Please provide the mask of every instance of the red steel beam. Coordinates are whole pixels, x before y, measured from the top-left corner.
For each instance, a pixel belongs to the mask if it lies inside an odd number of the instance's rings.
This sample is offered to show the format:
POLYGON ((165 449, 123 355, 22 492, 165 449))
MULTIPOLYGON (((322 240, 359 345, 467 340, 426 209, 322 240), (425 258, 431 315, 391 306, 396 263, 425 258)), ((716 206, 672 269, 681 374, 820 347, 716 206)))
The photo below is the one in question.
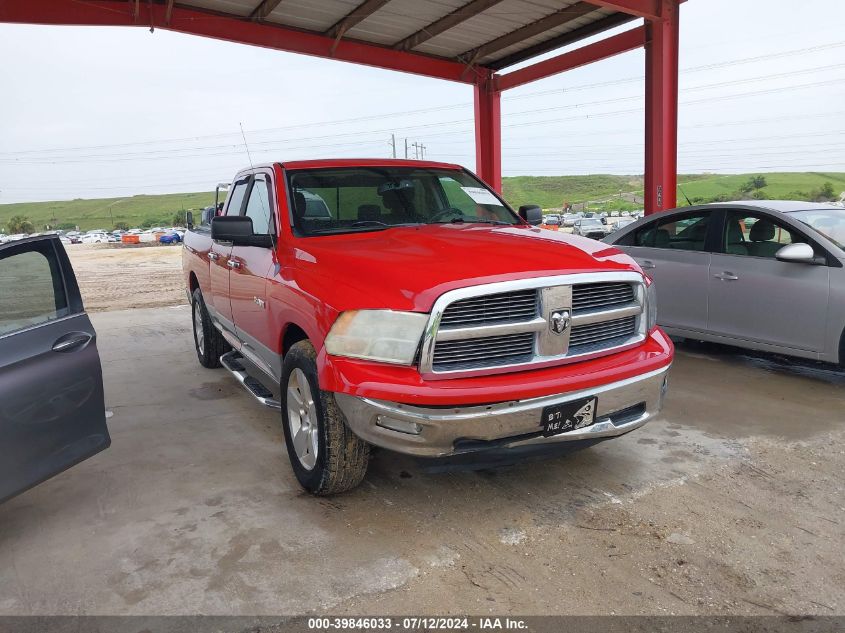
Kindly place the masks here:
POLYGON ((647 32, 645 72, 645 163, 644 167, 645 213, 649 214, 676 206, 677 175, 678 64, 679 20, 677 0, 661 0, 663 20, 647 23, 647 32))
POLYGON ((470 84, 475 83, 475 77, 464 64, 411 52, 402 51, 352 40, 336 41, 322 35, 271 24, 254 22, 248 18, 190 9, 175 5, 167 25, 165 5, 142 3, 137 21, 125 0, 89 0, 85 2, 75 2, 71 0, 1 0, 0 5, 0 22, 52 25, 130 26, 155 27, 173 31, 289 52, 309 55, 470 84))
POLYGON ((614 10, 650 20, 657 20, 661 18, 659 4, 660 0, 585 0, 590 4, 600 7, 614 10))
POLYGON ((496 191, 502 193, 501 144, 501 92, 495 88, 492 73, 488 73, 487 77, 477 80, 474 89, 476 163, 476 171, 480 178, 496 191))
POLYGON ((496 87, 500 90, 505 90, 582 66, 642 47, 646 41, 646 32, 645 27, 639 27, 557 56, 500 76, 496 80, 496 87))

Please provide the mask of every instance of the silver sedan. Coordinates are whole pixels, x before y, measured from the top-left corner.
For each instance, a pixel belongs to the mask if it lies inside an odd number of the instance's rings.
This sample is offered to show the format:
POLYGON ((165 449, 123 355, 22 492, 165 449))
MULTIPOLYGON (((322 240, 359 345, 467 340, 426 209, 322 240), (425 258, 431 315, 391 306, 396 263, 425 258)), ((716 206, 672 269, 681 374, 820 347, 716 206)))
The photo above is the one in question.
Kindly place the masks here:
POLYGON ((671 335, 715 342, 834 363, 845 363, 845 208, 817 203, 766 200, 691 206, 650 215, 603 239, 632 256, 655 282, 659 301, 658 323, 671 335))

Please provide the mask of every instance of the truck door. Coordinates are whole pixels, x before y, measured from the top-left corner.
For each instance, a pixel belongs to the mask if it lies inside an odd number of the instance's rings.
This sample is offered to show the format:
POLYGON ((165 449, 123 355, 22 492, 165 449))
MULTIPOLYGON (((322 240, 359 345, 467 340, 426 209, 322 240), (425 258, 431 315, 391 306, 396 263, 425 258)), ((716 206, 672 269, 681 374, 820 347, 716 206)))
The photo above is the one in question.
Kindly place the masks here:
MULTIPOLYGON (((267 280, 276 263, 275 249, 253 246, 235 246, 231 252, 230 293, 232 310, 237 336, 243 346, 240 351, 272 377, 280 379, 279 353, 271 349, 278 343, 270 339, 270 333, 274 331, 269 324, 266 292, 267 280)), ((254 174, 247 201, 242 210, 242 215, 252 218, 254 234, 277 235, 274 208, 274 189, 269 171, 254 174)))
POLYGON ((84 311, 78 287, 63 246, 56 237, 40 237, 0 245, 0 502, 18 494, 108 447, 111 440, 106 425, 101 366, 93 327, 84 311))
MULTIPOLYGON (((230 242, 220 242, 214 241, 209 252, 210 289, 211 293, 210 301, 206 301, 207 306, 212 308, 211 316, 226 328, 233 331, 233 321, 230 297, 229 279, 230 275, 232 246, 230 242)), ((250 177, 246 176, 234 183, 227 199, 224 215, 239 215, 246 198, 246 194, 250 183, 250 177)))

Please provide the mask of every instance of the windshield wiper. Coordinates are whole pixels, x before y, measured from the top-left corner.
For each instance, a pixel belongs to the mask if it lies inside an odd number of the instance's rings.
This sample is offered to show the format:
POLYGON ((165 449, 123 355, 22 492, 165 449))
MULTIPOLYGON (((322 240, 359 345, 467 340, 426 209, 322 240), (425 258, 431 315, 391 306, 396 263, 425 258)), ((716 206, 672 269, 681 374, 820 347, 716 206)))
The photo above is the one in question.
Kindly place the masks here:
POLYGON ((452 223, 456 224, 461 223, 475 223, 512 226, 512 224, 504 221, 499 220, 477 219, 471 218, 457 217, 446 221, 436 222, 429 222, 429 224, 439 224, 452 223))

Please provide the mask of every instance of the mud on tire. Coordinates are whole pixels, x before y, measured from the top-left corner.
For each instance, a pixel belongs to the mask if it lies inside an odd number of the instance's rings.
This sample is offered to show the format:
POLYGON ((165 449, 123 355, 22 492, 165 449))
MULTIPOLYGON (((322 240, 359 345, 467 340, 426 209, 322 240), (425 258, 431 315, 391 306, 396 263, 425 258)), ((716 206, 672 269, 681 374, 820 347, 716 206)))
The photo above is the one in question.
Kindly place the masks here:
POLYGON ((212 323, 207 311, 201 291, 198 287, 193 291, 191 304, 192 312, 192 326, 195 348, 199 362, 203 367, 210 368, 220 367, 220 357, 230 349, 222 335, 212 323))

